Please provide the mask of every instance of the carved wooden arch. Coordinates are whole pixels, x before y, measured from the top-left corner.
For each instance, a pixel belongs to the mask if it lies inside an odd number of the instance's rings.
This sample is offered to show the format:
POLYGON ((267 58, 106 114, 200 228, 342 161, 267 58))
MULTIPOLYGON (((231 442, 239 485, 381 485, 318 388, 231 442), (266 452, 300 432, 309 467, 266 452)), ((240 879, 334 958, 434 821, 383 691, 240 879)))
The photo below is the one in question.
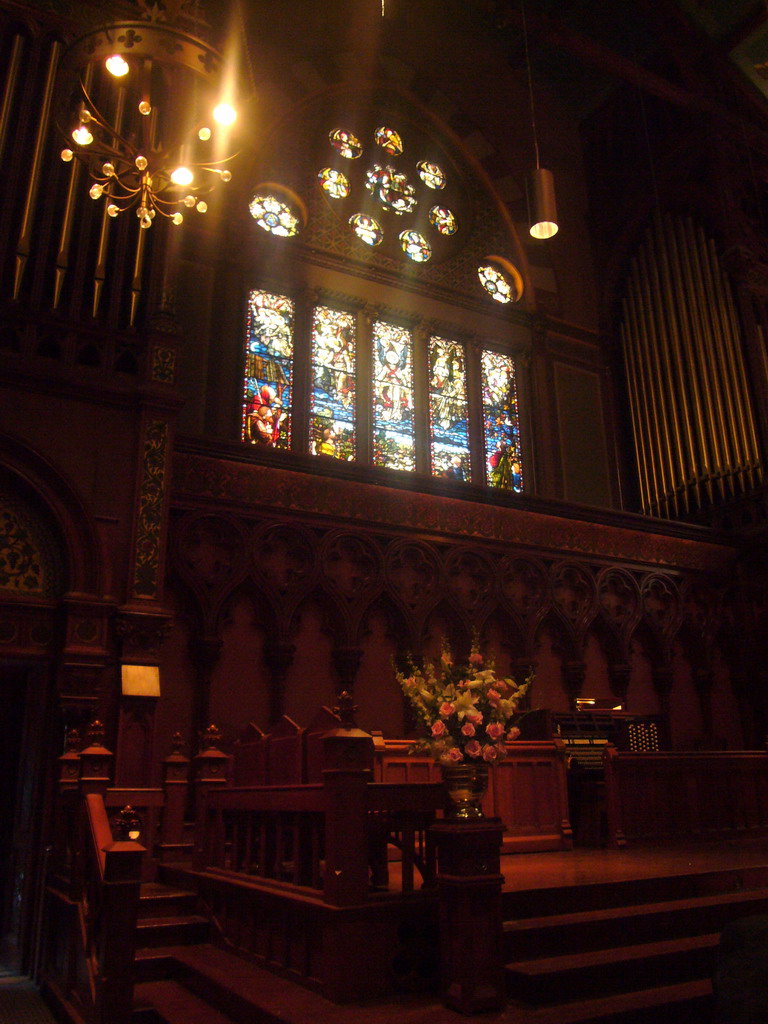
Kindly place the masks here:
POLYGON ((20 440, 7 435, 0 435, 0 465, 6 470, 11 486, 16 479, 24 491, 35 500, 60 533, 65 563, 66 588, 72 595, 99 597, 103 594, 105 554, 93 520, 74 488, 60 471, 46 458, 20 440))
POLYGON ((174 524, 169 547, 173 574, 183 583, 184 588, 193 599, 189 609, 193 617, 199 621, 205 636, 218 635, 219 619, 223 608, 233 590, 243 583, 248 573, 248 564, 242 553, 247 550, 247 535, 240 521, 235 517, 212 513, 202 512, 187 514, 174 524))

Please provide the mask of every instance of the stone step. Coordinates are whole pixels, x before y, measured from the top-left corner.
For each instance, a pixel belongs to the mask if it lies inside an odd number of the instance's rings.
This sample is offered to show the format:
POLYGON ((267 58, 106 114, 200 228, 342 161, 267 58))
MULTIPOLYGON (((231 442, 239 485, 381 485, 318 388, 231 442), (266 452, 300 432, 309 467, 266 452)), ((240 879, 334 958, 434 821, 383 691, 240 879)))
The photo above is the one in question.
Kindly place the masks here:
POLYGON ((197 897, 193 892, 175 887, 156 883, 143 883, 140 891, 139 912, 139 920, 152 919, 167 917, 179 917, 194 913, 197 903, 197 897))
POLYGON ((719 938, 719 933, 646 943, 512 962, 506 966, 508 989, 511 998, 535 1005, 595 997, 621 992, 640 990, 711 977, 714 969, 719 938))
POLYGON ((508 962, 623 945, 629 935, 635 944, 654 941, 660 936, 671 939, 700 934, 719 933, 727 923, 739 917, 768 912, 768 889, 747 892, 674 900, 636 905, 549 915, 504 922, 504 954, 508 962))
POLYGON ((188 990, 185 986, 174 980, 164 980, 139 983, 135 986, 133 1018, 135 1024, 239 1024, 188 990))
POLYGON ((136 937, 136 946, 140 949, 151 947, 190 945, 205 942, 209 934, 210 924, 207 918, 197 915, 168 916, 141 919, 137 922, 136 937))

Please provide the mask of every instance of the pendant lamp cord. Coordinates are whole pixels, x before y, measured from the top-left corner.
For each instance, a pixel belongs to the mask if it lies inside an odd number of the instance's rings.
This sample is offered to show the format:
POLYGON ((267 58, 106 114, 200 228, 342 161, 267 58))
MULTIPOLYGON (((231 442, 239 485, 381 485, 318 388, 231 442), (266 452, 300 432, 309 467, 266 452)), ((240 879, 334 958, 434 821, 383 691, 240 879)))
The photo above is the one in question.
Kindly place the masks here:
POLYGON ((535 112, 534 98, 527 26, 525 0, 521 0, 521 12, 523 32, 524 50, 527 74, 531 119, 536 165, 536 169, 540 170, 540 161, 535 112))

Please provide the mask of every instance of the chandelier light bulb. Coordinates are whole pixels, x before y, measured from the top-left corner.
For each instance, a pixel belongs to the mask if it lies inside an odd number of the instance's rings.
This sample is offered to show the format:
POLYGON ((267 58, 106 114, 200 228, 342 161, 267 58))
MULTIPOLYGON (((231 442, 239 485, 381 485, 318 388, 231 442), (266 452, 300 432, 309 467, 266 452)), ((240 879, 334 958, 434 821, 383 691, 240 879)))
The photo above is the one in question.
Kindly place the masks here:
POLYGON ((80 117, 81 123, 88 124, 92 120, 92 116, 90 112, 87 108, 83 108, 80 117))
POLYGON ((221 103, 214 108, 213 116, 217 123, 224 126, 228 126, 234 123, 237 117, 237 113, 230 103, 221 103))
POLYGON ((196 201, 194 195, 188 195, 184 198, 183 202, 186 207, 191 208, 195 206, 196 201))
POLYGON ((152 225, 152 218, 146 211, 140 219, 140 227, 143 229, 149 229, 152 225))
POLYGON ((142 155, 138 155, 135 160, 135 164, 136 168, 140 171, 144 171, 148 164, 147 158, 142 155))
POLYGON ((113 54, 105 60, 105 65, 108 71, 115 77, 122 77, 128 73, 129 69, 129 65, 121 55, 117 54, 113 54))
POLYGON ((208 207, 206 202, 201 200, 197 204, 196 208, 198 212, 203 213, 207 212, 208 207))
POLYGON ((139 111, 142 115, 146 116, 150 114, 152 109, 150 102, 147 100, 142 100, 138 106, 139 111))
POLYGON ((211 129, 208 127, 201 127, 198 132, 198 138, 202 141, 208 141, 211 137, 211 129))
POLYGON ((78 144, 82 146, 86 146, 93 142, 93 136, 84 123, 81 123, 77 128, 73 130, 72 135, 73 140, 78 144))
POLYGON ((98 183, 94 183, 91 187, 89 191, 90 197, 95 200, 100 198, 102 195, 104 190, 102 185, 98 183))
POLYGON ((184 220, 182 212, 177 212, 173 214, 171 219, 173 224, 178 226, 178 225, 182 224, 183 220, 184 220))
POLYGON ((232 175, 229 170, 222 170, 220 173, 221 180, 225 183, 231 181, 232 175))
POLYGON ((109 162, 105 162, 102 167, 102 172, 106 177, 110 177, 115 175, 115 168, 113 164, 109 162))
POLYGON ((179 166, 171 173, 171 181, 175 184, 185 186, 192 183, 194 176, 190 168, 183 166, 179 166))
POLYGON ((142 205, 136 208, 136 216, 140 219, 148 214, 147 208, 142 205))
POLYGON ((120 211, 118 206, 113 203, 107 207, 107 212, 109 216, 113 218, 117 217, 120 211))
POLYGON ((62 161, 67 162, 71 162, 74 155, 71 149, 66 148, 61 151, 61 157, 62 161))

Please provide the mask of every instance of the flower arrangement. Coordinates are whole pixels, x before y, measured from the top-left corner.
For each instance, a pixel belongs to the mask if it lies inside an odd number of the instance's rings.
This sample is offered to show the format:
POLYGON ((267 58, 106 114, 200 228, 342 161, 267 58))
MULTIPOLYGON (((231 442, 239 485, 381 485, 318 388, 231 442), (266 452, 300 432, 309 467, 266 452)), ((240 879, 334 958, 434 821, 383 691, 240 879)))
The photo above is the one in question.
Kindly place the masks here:
POLYGON ((484 658, 477 644, 474 640, 467 664, 455 665, 449 645, 444 642, 438 665, 429 664, 423 670, 410 663, 407 672, 397 672, 397 679, 420 724, 425 727, 429 735, 413 745, 414 751, 429 751, 442 765, 458 765, 468 763, 493 763, 506 758, 506 743, 520 736, 520 730, 510 724, 521 700, 533 681, 532 675, 520 686, 512 678, 501 678, 496 675, 493 662, 484 658))

